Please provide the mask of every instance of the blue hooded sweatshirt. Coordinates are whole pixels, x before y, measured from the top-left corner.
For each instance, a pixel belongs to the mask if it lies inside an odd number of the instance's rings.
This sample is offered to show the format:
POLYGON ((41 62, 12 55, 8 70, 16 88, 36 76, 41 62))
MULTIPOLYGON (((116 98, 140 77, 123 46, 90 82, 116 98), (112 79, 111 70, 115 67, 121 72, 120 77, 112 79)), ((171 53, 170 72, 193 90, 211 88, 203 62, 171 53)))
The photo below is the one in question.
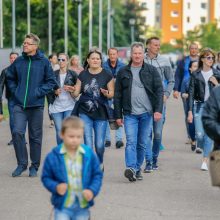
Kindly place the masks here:
POLYGON ((28 56, 24 53, 22 53, 22 56, 18 57, 8 69, 7 78, 7 84, 10 91, 14 99, 16 105, 22 106, 23 108, 44 106, 45 95, 52 91, 56 84, 55 77, 51 65, 49 61, 40 50, 37 50, 36 54, 32 56, 28 56))

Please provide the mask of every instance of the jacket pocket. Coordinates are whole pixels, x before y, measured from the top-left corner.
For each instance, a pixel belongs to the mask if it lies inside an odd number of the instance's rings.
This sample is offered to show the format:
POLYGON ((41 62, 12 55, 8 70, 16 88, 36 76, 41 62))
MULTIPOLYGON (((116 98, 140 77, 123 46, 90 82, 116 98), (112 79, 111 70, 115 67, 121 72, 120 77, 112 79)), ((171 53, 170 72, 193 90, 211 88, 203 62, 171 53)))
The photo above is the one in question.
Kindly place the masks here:
POLYGON ((122 87, 124 88, 128 88, 130 84, 130 77, 128 76, 124 76, 121 80, 122 87))

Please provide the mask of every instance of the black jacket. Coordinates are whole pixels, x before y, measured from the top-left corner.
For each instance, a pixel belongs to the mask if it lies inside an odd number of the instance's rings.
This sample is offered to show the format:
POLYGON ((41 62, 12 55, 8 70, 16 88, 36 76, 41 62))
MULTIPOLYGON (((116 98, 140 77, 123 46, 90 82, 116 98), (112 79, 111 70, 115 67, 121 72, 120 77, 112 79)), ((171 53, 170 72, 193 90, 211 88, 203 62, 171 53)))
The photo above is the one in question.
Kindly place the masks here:
POLYGON ((4 87, 6 87, 6 89, 5 94, 7 99, 11 98, 12 96, 9 89, 7 85, 6 76, 7 78, 7 68, 6 68, 2 70, 0 77, 0 114, 2 114, 2 99, 4 87))
POLYGON ((202 119, 203 125, 206 132, 209 137, 214 140, 215 144, 214 145, 214 150, 220 150, 220 95, 219 97, 220 91, 220 86, 216 86, 218 87, 214 88, 208 100, 207 100, 203 110, 202 119))
MULTIPOLYGON (((53 89, 53 92, 50 92, 47 96, 48 104, 53 104, 53 102, 54 102, 56 98, 55 91, 56 90, 61 87, 60 82, 60 70, 56 70, 58 71, 54 71, 55 77, 57 84, 53 89)), ((75 85, 77 80, 77 75, 78 77, 77 73, 71 70, 67 70, 67 73, 65 78, 64 85, 74 86, 75 85)))
MULTIPOLYGON (((118 73, 116 79, 114 98, 114 100, 115 118, 118 119, 122 118, 122 111, 124 115, 132 114, 131 113, 132 108, 131 105, 131 94, 132 82, 133 78, 132 73, 130 69, 130 64, 126 66, 121 68, 118 73)), ((155 67, 146 63, 143 63, 142 67, 139 73, 141 82, 144 86, 153 108, 153 111, 162 113, 163 105, 163 87, 160 75, 155 67)))
MULTIPOLYGON (((204 102, 205 92, 205 81, 203 76, 202 75, 201 70, 198 70, 193 73, 192 74, 190 79, 189 92, 189 110, 192 111, 194 101, 199 102, 204 102)), ((213 75, 220 83, 220 72, 217 70, 213 68, 213 75)), ((214 83, 209 82, 209 84, 210 92, 215 86, 212 84, 214 83)))

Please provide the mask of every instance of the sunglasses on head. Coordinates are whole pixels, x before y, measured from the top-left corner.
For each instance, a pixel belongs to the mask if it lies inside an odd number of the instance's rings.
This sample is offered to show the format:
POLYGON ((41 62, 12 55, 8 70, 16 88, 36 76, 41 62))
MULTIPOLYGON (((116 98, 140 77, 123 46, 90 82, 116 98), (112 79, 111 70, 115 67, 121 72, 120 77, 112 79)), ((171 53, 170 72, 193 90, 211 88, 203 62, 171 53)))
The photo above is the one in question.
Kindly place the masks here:
POLYGON ((61 62, 65 62, 67 60, 60 58, 58 58, 58 61, 61 62))
POLYGON ((205 59, 210 60, 215 60, 215 57, 211 56, 206 56, 208 57, 204 57, 205 59))

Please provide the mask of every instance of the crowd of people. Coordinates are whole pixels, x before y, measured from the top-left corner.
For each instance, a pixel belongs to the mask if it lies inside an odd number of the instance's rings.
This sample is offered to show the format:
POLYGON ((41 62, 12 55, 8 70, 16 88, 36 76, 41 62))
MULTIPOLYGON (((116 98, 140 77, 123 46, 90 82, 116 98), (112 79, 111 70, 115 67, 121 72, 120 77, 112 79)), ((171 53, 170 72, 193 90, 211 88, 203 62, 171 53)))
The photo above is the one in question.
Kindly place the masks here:
MULTIPOLYGON (((44 185, 52 194, 52 203, 55 208, 56 219, 71 218, 71 216, 79 216, 83 219, 89 219, 89 208, 93 203, 93 199, 98 193, 101 187, 104 169, 104 156, 105 148, 112 145, 110 118, 115 124, 115 148, 124 147, 123 136, 125 132, 125 167, 124 176, 131 182, 143 179, 142 171, 147 174, 159 169, 159 155, 162 144, 162 136, 166 113, 166 103, 172 93, 175 99, 182 98, 188 141, 191 145, 191 150, 203 154, 201 170, 208 170, 208 157, 213 148, 213 142, 208 135, 218 135, 219 131, 214 131, 215 127, 214 122, 218 120, 219 99, 217 93, 220 80, 220 52, 215 64, 215 54, 212 49, 206 48, 200 51, 197 43, 192 43, 189 47, 189 55, 178 61, 175 74, 171 66, 170 60, 160 54, 160 40, 157 36, 149 38, 146 42, 146 46, 140 42, 134 42, 131 46, 131 57, 128 64, 121 62, 119 57, 117 48, 108 48, 108 60, 103 63, 102 52, 97 48, 91 48, 88 52, 83 67, 80 66, 79 57, 75 55, 70 59, 66 53, 52 54, 47 59, 39 48, 40 40, 36 34, 27 34, 23 43, 23 52, 21 56, 13 51, 10 55, 10 61, 11 65, 3 70, 0 77, 0 122, 3 118, 2 97, 5 86, 8 103, 10 127, 12 138, 8 144, 13 144, 17 161, 17 167, 12 173, 13 178, 19 176, 28 168, 27 142, 25 138, 26 128, 28 124, 28 144, 30 148, 30 158, 29 177, 36 177, 40 164, 41 156, 43 116, 45 99, 47 96, 49 118, 51 122, 50 126, 55 128, 57 146, 47 156, 44 163, 41 179, 44 185), (210 100, 210 92, 216 100, 210 100), (204 131, 202 116, 204 120, 205 129, 204 131), (209 111, 214 112, 210 116, 209 111)), ((215 139, 215 148, 219 148, 219 139, 215 139)))

